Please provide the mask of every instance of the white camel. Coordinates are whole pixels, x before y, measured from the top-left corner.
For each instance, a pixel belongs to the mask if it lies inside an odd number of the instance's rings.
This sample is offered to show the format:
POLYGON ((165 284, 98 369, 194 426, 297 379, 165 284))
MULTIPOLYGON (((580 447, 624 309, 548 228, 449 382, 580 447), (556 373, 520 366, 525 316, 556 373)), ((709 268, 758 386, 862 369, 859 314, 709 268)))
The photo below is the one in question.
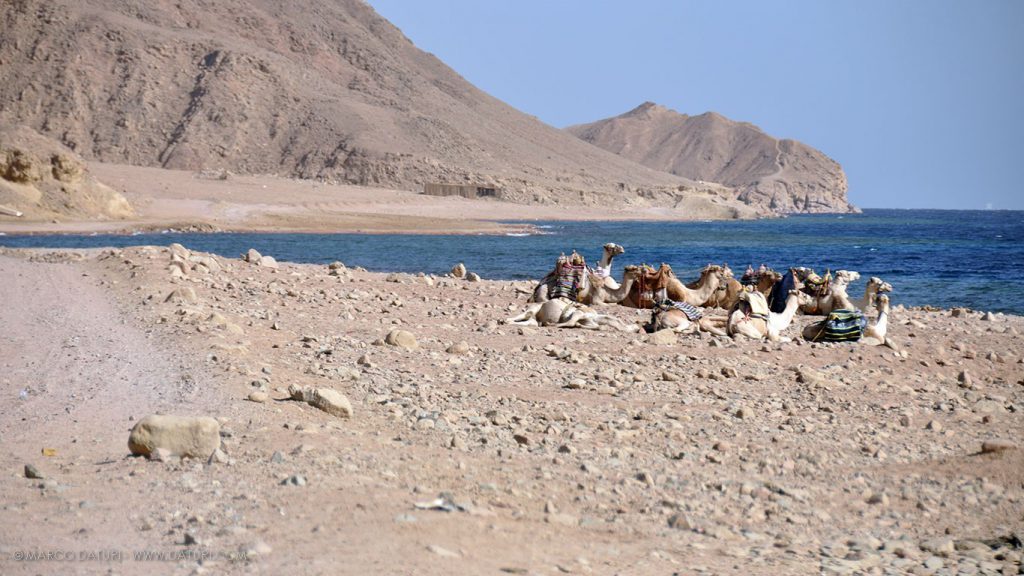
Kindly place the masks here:
POLYGON ((880 294, 892 292, 893 288, 891 284, 882 280, 878 277, 872 276, 868 281, 865 288, 864 298, 852 300, 852 302, 858 309, 866 311, 875 307, 876 301, 876 297, 880 294))
POLYGON ((895 349, 896 347, 894 342, 887 338, 887 333, 888 317, 890 308, 889 303, 889 296, 883 293, 878 295, 875 304, 878 314, 875 324, 867 327, 860 341, 864 344, 872 346, 885 345, 895 349))
MULTIPOLYGON (((813 315, 827 315, 834 310, 853 308, 853 304, 847 292, 849 284, 859 279, 861 275, 856 271, 838 270, 834 275, 825 294, 817 296, 810 295, 810 299, 800 306, 801 313, 813 315)), ((798 271, 807 269, 794 269, 798 271)))
POLYGON ((603 285, 610 290, 615 290, 619 288, 619 283, 612 276, 612 262, 615 257, 625 253, 624 247, 614 243, 608 243, 603 246, 603 253, 601 258, 596 267, 592 269, 593 273, 603 279, 603 285))
POLYGON ((755 339, 767 339, 774 342, 782 341, 787 342, 792 340, 788 337, 782 338, 781 334, 791 323, 798 307, 811 303, 812 297, 798 290, 790 290, 787 297, 785 310, 781 313, 776 313, 769 310, 766 298, 759 291, 744 292, 739 295, 739 301, 730 314, 727 323, 727 333, 734 337, 740 335, 755 339))
POLYGON ((571 328, 576 327, 597 330, 604 326, 608 326, 617 330, 628 332, 637 332, 641 328, 636 324, 629 324, 613 316, 598 313, 588 306, 565 298, 558 298, 542 302, 529 304, 523 314, 504 320, 508 324, 523 326, 552 326, 562 328, 571 328))

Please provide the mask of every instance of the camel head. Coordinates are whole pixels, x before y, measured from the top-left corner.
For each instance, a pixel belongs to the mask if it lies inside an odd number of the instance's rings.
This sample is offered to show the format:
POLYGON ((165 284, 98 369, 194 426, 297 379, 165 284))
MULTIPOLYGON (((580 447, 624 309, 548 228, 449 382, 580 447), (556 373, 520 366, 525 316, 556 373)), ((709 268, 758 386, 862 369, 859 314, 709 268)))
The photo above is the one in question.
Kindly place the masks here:
POLYGON ((834 275, 834 281, 837 283, 843 283, 847 285, 855 281, 859 280, 860 276, 858 272, 854 271, 842 270, 837 270, 834 275))
POLYGON ((894 290, 891 284, 882 280, 878 277, 873 277, 869 278, 868 285, 871 286, 876 286, 876 292, 880 294, 891 292, 894 290))
POLYGON ((617 244, 613 243, 607 243, 602 247, 605 253, 612 257, 618 256, 624 253, 625 251, 623 247, 617 244))
POLYGON ((631 277, 635 278, 636 276, 640 274, 641 270, 640 266, 634 265, 626 265, 624 268, 624 279, 631 277))
POLYGON ((889 309, 890 297, 886 294, 879 294, 876 300, 876 308, 880 314, 882 312, 889 309))
POLYGON ((798 304, 799 307, 808 306, 812 306, 816 304, 816 298, 798 289, 788 291, 790 295, 796 295, 798 304))

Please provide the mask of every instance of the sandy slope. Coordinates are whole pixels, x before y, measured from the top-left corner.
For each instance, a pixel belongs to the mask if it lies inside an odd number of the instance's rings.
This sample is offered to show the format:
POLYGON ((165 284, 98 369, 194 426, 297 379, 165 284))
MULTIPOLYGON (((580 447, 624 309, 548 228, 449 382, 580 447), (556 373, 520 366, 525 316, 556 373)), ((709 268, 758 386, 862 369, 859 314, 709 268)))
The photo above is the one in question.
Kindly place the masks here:
POLYGON ((317 232, 440 233, 489 234, 524 231, 529 225, 503 224, 499 221, 564 220, 670 220, 726 217, 729 208, 710 197, 684 203, 676 208, 641 207, 627 208, 564 206, 556 204, 528 205, 500 201, 428 196, 412 192, 357 186, 324 184, 312 181, 264 176, 229 176, 223 180, 197 172, 94 163, 89 169, 97 178, 123 194, 135 209, 136 217, 124 220, 81 220, 25 222, 14 218, 0 216, 0 232, 84 233, 175 228, 180 229, 284 232, 317 232))
MULTIPOLYGON (((0 365, 0 390, 8 401, 0 416, 0 462, 9 479, 0 485, 0 573, 84 573, 438 574, 679 573, 795 574, 862 571, 934 573, 937 562, 950 572, 1016 573, 1021 552, 1006 542, 1024 530, 1024 457, 1019 442, 1022 433, 1021 318, 997 315, 992 322, 940 312, 896 309, 890 333, 904 354, 885 348, 735 342, 683 337, 673 346, 653 346, 634 334, 511 328, 497 322, 521 306, 525 285, 346 271, 331 277, 323 266, 282 264, 276 271, 217 257, 225 271, 171 279, 166 248, 137 248, 75 255, 9 251, 0 254, 0 365), (129 420, 154 411, 218 416, 223 422, 227 463, 153 462, 126 457, 129 420), (348 395, 356 410, 352 419, 337 419, 298 402, 244 400, 255 389, 282 400, 289 384, 331 387, 348 395), (127 557, 67 563, 17 561, 24 551, 66 550, 77 554, 113 548, 127 557), (376 344, 395 325, 410 330, 420 343, 414 351, 376 344), (416 506, 448 492, 466 511, 416 510, 416 506), (994 438, 1017 441, 1016 450, 978 455, 982 441, 994 438), (199 300, 186 305, 163 301, 173 288, 192 286, 199 300), (178 553, 177 562, 134 561, 131 551, 178 553), (49 483, 21 477, 28 462, 52 479, 49 483), (306 486, 282 486, 281 481, 299 473, 306 486), (466 354, 446 352, 451 343, 465 340, 466 354), (962 369, 971 381, 956 383, 962 369)), ((644 319, 643 313, 612 306, 608 311, 626 320, 644 319)))

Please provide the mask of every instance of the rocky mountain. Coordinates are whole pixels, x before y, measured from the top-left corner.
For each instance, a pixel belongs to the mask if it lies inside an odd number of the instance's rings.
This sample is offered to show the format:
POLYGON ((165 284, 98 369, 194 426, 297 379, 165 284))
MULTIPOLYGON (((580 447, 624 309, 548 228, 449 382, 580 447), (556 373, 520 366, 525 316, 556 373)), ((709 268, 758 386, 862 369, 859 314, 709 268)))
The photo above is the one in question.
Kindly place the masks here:
POLYGON ((225 169, 241 173, 274 174, 421 191, 424 183, 482 184, 510 201, 629 205, 691 209, 711 218, 754 214, 736 200, 736 191, 653 170, 580 141, 481 92, 433 56, 416 48, 402 33, 361 0, 308 0, 298 4, 259 0, 8 0, 0 4, 0 62, 5 78, 0 85, 0 122, 25 125, 66 145, 87 160, 184 169, 225 169))
POLYGON ((797 141, 773 138, 752 124, 734 121, 712 112, 690 117, 654 103, 648 102, 620 116, 569 127, 567 131, 585 141, 657 170, 701 181, 717 182, 736 189, 739 201, 772 212, 846 212, 856 210, 847 200, 847 180, 841 166, 823 153, 797 141))

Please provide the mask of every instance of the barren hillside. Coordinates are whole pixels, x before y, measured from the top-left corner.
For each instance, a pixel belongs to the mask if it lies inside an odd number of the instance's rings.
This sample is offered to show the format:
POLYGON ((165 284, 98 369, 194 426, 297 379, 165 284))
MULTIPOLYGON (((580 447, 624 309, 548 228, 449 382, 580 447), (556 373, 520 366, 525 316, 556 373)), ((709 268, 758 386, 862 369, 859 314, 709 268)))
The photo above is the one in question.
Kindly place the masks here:
POLYGON ((588 142, 654 169, 701 181, 717 182, 737 189, 741 200, 750 205, 776 212, 844 212, 856 209, 848 203, 846 176, 839 164, 819 151, 797 141, 773 138, 752 124, 734 121, 712 112, 691 116, 648 102, 620 116, 566 128, 569 132, 588 142))
POLYGON ((252 174, 276 174, 419 191, 425 182, 473 183, 497 188, 499 197, 518 202, 684 207, 696 205, 728 217, 753 213, 735 201, 736 191, 654 171, 582 142, 481 92, 431 55, 416 48, 400 31, 359 0, 311 0, 298 6, 267 0, 205 2, 198 0, 12 0, 0 7, 0 56, 5 80, 0 87, 0 121, 28 126, 67 145, 88 160, 183 169, 223 169, 252 174))

